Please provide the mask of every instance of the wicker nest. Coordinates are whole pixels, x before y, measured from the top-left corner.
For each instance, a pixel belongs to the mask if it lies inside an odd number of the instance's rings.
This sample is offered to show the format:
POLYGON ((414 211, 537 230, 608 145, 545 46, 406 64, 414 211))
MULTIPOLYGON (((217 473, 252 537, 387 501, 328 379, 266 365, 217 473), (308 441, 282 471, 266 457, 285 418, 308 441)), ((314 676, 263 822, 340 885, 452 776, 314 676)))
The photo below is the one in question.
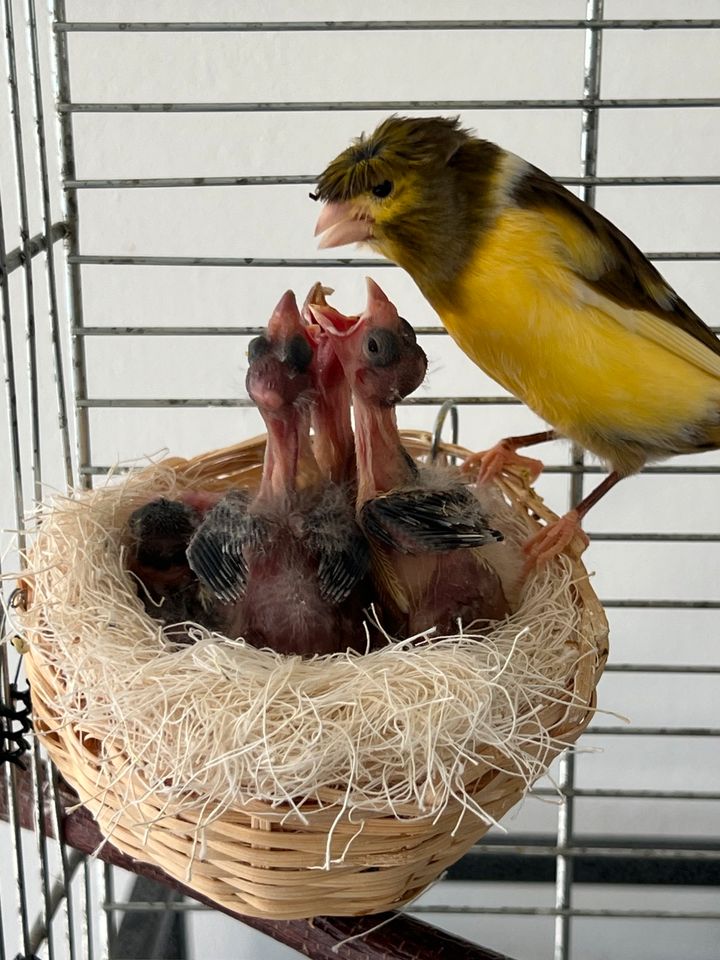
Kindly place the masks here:
MULTIPOLYGON (((122 560, 127 518, 140 503, 190 487, 219 490, 258 483, 264 451, 264 437, 190 460, 170 459, 134 473, 124 482, 53 502, 44 511, 25 575, 27 606, 22 616, 27 642, 26 665, 32 688, 35 729, 55 763, 97 820, 105 837, 130 856, 153 864, 227 908, 245 914, 279 919, 380 912, 410 902, 520 800, 560 750, 577 739, 594 713, 596 685, 607 657, 607 621, 578 558, 571 550, 515 591, 515 613, 482 635, 466 634, 393 644, 363 655, 351 652, 307 660, 282 656, 194 627, 194 645, 174 645, 146 612, 122 560)), ((554 517, 520 479, 507 475, 498 484, 490 508, 511 552, 543 521, 554 517)), ((430 436, 406 431, 404 441, 415 457, 428 454, 430 436)), ((465 451, 445 445, 444 452, 462 456, 465 451)), ((497 553, 498 572, 510 554, 497 553)))

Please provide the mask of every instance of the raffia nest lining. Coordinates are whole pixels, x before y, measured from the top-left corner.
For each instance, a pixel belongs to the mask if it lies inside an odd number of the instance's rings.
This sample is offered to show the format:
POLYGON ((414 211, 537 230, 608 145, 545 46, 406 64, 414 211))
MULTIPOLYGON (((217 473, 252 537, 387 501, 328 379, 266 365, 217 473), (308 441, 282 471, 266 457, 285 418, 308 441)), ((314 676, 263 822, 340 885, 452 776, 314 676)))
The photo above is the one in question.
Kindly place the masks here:
MULTIPOLYGON (((149 617, 123 564, 125 525, 130 513, 146 500, 191 486, 222 488, 257 482, 264 444, 260 438, 192 461, 174 460, 134 473, 125 482, 50 503, 42 517, 27 576, 30 601, 25 617, 36 724, 55 760, 100 821, 106 836, 122 847, 129 826, 146 846, 155 824, 186 822, 191 845, 188 861, 205 856, 208 831, 241 813, 252 828, 300 831, 315 823, 324 833, 304 866, 314 868, 353 862, 348 852, 368 821, 378 818, 422 826, 442 821, 442 829, 475 839, 542 774, 558 750, 577 737, 592 715, 595 685, 606 657, 606 623, 580 563, 567 555, 529 580, 516 596, 516 613, 483 635, 467 633, 392 644, 362 656, 351 652, 307 660, 283 656, 194 627, 194 645, 176 647, 163 636, 161 624, 149 617)), ((531 498, 533 510, 545 509, 520 483, 509 478, 493 501, 494 521, 508 539, 498 554, 499 570, 537 524, 521 501, 531 498)), ((414 454, 428 451, 424 435, 405 436, 414 454)), ((245 893, 235 909, 268 914, 245 893)), ((408 885, 386 902, 400 902, 412 887, 408 885)), ((276 916, 308 915, 286 906, 276 916)), ((367 912, 360 899, 349 912, 367 912)))

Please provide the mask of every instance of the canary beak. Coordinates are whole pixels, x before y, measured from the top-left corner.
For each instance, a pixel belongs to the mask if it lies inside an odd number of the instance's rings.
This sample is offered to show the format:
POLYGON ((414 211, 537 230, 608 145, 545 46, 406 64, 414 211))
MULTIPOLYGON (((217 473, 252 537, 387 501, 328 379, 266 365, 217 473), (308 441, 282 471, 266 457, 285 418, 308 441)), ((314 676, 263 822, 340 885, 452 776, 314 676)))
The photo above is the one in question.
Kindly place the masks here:
POLYGON ((326 203, 316 224, 315 235, 320 237, 318 247, 322 249, 340 246, 355 242, 364 242, 371 238, 373 222, 372 218, 361 213, 353 203, 349 202, 326 203))

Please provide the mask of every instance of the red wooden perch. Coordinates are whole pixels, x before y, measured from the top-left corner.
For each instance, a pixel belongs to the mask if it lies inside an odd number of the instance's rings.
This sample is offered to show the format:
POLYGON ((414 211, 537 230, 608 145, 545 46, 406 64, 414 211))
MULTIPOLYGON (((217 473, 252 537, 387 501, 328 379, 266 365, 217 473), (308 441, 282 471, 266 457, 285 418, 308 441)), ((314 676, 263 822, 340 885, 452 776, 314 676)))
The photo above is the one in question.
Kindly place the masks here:
MULTIPOLYGON (((69 786, 62 781, 59 793, 60 804, 64 812, 61 818, 62 838, 68 846, 88 855, 96 852, 99 859, 130 872, 160 883, 193 899, 221 911, 291 947, 313 960, 438 960, 445 957, 454 960, 510 960, 505 956, 445 932, 411 916, 397 912, 361 917, 317 917, 310 921, 304 920, 277 921, 245 916, 222 907, 168 876, 158 868, 132 859, 107 842, 102 844, 102 836, 94 820, 85 808, 77 806, 78 798, 69 786)), ((23 828, 34 829, 33 793, 30 773, 13 767, 11 773, 15 787, 17 817, 23 828)), ((8 797, 4 777, 0 785, 0 819, 9 819, 8 797)), ((54 835, 45 783, 44 821, 48 836, 54 835)))

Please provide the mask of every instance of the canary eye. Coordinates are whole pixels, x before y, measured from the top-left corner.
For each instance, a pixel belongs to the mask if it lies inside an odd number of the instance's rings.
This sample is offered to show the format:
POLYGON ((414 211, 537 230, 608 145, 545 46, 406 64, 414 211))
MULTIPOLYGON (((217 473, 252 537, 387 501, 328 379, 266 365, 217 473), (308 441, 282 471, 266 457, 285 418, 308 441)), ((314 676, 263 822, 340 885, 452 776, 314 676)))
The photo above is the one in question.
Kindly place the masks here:
POLYGON ((271 348, 271 345, 268 339, 264 335, 260 335, 251 340, 248 345, 247 355, 250 362, 254 362, 269 352, 271 348))
POLYGON ((373 195, 379 198, 385 198, 391 194, 393 187, 393 182, 386 180, 370 188, 373 195))
POLYGON ((364 345, 364 353, 372 367, 386 367, 400 359, 400 350, 397 336, 393 332, 383 329, 377 329, 367 335, 364 345))
POLYGON ((288 344, 286 357, 288 365, 299 373, 303 373, 307 369, 311 362, 313 353, 312 348, 305 337, 301 334, 296 334, 291 339, 288 344))

